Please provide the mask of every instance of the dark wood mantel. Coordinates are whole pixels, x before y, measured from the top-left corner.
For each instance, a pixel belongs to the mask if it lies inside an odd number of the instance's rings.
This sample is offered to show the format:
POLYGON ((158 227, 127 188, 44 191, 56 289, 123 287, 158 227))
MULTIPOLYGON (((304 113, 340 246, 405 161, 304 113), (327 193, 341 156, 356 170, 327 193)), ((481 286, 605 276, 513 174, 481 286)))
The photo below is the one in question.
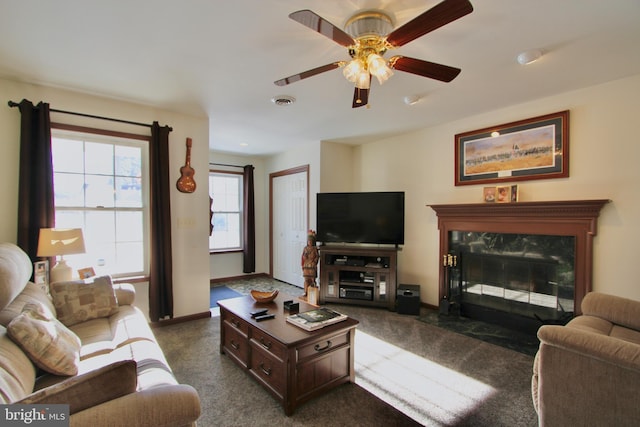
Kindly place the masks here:
MULTIPOLYGON (((597 219, 603 206, 611 201, 607 199, 594 200, 500 203, 448 204, 428 205, 436 212, 440 234, 440 260, 449 252, 449 232, 454 231, 465 231, 520 234, 536 234, 566 236, 574 236, 576 244, 575 263, 575 315, 581 314, 581 301, 592 288, 593 238, 597 233, 597 219)), ((441 300, 446 294, 447 290, 445 269, 440 262, 441 268, 439 275, 439 295, 441 300)))

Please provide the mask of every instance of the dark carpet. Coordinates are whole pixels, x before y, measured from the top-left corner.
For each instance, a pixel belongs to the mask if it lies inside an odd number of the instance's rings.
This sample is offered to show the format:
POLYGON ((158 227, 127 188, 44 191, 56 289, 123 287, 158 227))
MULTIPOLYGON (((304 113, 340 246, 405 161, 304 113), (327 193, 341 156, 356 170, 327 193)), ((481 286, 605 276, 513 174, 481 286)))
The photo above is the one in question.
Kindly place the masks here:
POLYGON ((233 298, 242 296, 243 295, 231 289, 226 286, 222 285, 223 286, 217 286, 211 287, 210 294, 210 307, 217 307, 217 301, 225 299, 233 298))
POLYGON ((452 331, 460 334, 522 353, 531 356, 535 356, 539 346, 539 341, 536 336, 523 333, 493 324, 475 320, 454 314, 444 315, 435 310, 428 310, 423 312, 419 319, 420 321, 452 331))
MULTIPOLYGON (((422 321, 416 317, 376 308, 346 305, 330 305, 335 309, 359 320, 355 341, 354 359, 356 383, 343 385, 300 406, 291 417, 287 417, 279 403, 250 376, 236 365, 228 356, 220 354, 220 317, 202 319, 156 328, 154 332, 178 381, 193 385, 201 396, 202 414, 198 422, 199 427, 271 426, 292 427, 340 426, 361 427, 417 426, 452 427, 535 427, 538 423, 531 396, 532 356, 489 343, 422 321)), ((271 279, 258 278, 224 284, 239 293, 247 294, 250 289, 267 290, 277 289, 292 296, 298 296, 303 290, 271 279)), ((421 308, 422 319, 428 317, 428 310, 421 308)))

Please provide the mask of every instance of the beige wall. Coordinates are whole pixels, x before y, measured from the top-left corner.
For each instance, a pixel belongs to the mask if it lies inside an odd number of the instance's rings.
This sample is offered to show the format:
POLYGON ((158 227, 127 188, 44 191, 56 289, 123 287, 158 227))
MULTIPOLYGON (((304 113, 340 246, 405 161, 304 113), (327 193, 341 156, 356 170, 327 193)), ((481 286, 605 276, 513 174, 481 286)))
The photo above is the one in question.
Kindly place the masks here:
MULTIPOLYGON (((190 136, 193 140, 191 164, 196 171, 195 179, 198 185, 196 193, 184 194, 174 189, 171 194, 172 233, 174 296, 174 315, 178 317, 209 311, 209 271, 207 259, 208 253, 208 182, 206 178, 208 146, 208 119, 204 117, 193 117, 117 100, 46 87, 0 79, 0 98, 4 104, 0 108, 0 176, 2 181, 0 198, 3 202, 0 206, 0 241, 17 242, 17 211, 20 116, 18 109, 5 106, 8 99, 18 102, 25 98, 35 103, 41 101, 48 102, 51 108, 116 118, 145 123, 157 121, 162 125, 170 125, 173 129, 170 135, 171 180, 177 180, 180 176, 179 170, 185 159, 185 139, 190 136)), ((108 126, 112 129, 142 134, 150 132, 146 128, 115 124, 111 122, 83 119, 72 116, 52 113, 52 120, 98 127, 108 126)), ((137 284, 137 304, 148 314, 148 284, 137 284)))
POLYGON ((399 283, 416 283, 421 285, 423 302, 436 305, 438 298, 437 284, 439 267, 437 218, 428 204, 481 202, 482 185, 454 187, 454 134, 564 110, 570 110, 570 177, 565 179, 541 180, 519 182, 522 201, 598 199, 611 199, 612 203, 603 208, 599 221, 598 234, 594 241, 594 290, 601 291, 640 300, 640 287, 635 277, 637 243, 640 239, 640 166, 640 143, 636 120, 640 113, 640 75, 499 110, 436 126, 416 132, 363 145, 354 149, 355 165, 376 165, 376 167, 358 167, 353 178, 359 191, 402 190, 406 192, 406 242, 399 256, 399 283))

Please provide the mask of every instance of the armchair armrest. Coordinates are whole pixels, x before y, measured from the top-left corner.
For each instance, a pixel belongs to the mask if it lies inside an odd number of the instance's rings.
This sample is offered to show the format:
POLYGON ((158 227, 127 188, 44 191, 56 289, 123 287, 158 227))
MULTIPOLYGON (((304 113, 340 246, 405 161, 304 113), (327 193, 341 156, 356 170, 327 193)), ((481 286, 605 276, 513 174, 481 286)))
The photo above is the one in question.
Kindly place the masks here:
POLYGON ((128 305, 133 305, 135 300, 136 291, 133 285, 129 283, 121 283, 117 284, 114 284, 113 287, 119 306, 128 305))
POLYGON ((602 318, 615 324, 627 327, 636 330, 640 330, 640 301, 633 300, 616 296, 594 292, 590 292, 584 298, 581 305, 583 314, 602 318))
POLYGON ((87 373, 69 378, 61 382, 42 389, 35 392, 16 403, 29 404, 68 404, 70 408, 70 415, 88 408, 136 391, 137 381, 137 363, 132 360, 125 360, 116 362, 87 373))
POLYGON ((559 348, 607 363, 621 367, 634 370, 640 373, 640 345, 613 337, 598 334, 565 326, 545 325, 538 330, 538 338, 540 339, 542 347, 546 345, 559 348))
POLYGON ((192 386, 182 384, 150 388, 126 395, 74 414, 70 418, 70 426, 110 427, 116 424, 134 427, 139 426, 170 427, 179 426, 194 426, 201 413, 200 400, 197 392, 192 386))

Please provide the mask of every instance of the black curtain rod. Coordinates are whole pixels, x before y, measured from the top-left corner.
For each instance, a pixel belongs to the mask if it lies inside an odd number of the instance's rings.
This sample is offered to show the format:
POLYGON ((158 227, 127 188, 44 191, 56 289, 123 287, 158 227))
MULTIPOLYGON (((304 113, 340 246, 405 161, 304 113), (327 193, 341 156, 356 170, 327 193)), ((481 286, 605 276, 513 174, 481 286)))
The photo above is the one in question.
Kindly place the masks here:
POLYGON ((230 167, 243 168, 246 166, 234 165, 230 164, 214 163, 209 163, 210 166, 219 166, 230 167))
MULTIPOLYGON (((101 116, 93 115, 82 113, 68 111, 55 109, 50 108, 50 112, 60 113, 65 114, 74 115, 84 117, 116 122, 146 127, 151 128, 151 124, 142 123, 112 118, 101 116)), ((11 107, 18 107, 19 103, 9 100, 7 104, 11 107)), ((168 131, 174 131, 170 126, 168 131)))

